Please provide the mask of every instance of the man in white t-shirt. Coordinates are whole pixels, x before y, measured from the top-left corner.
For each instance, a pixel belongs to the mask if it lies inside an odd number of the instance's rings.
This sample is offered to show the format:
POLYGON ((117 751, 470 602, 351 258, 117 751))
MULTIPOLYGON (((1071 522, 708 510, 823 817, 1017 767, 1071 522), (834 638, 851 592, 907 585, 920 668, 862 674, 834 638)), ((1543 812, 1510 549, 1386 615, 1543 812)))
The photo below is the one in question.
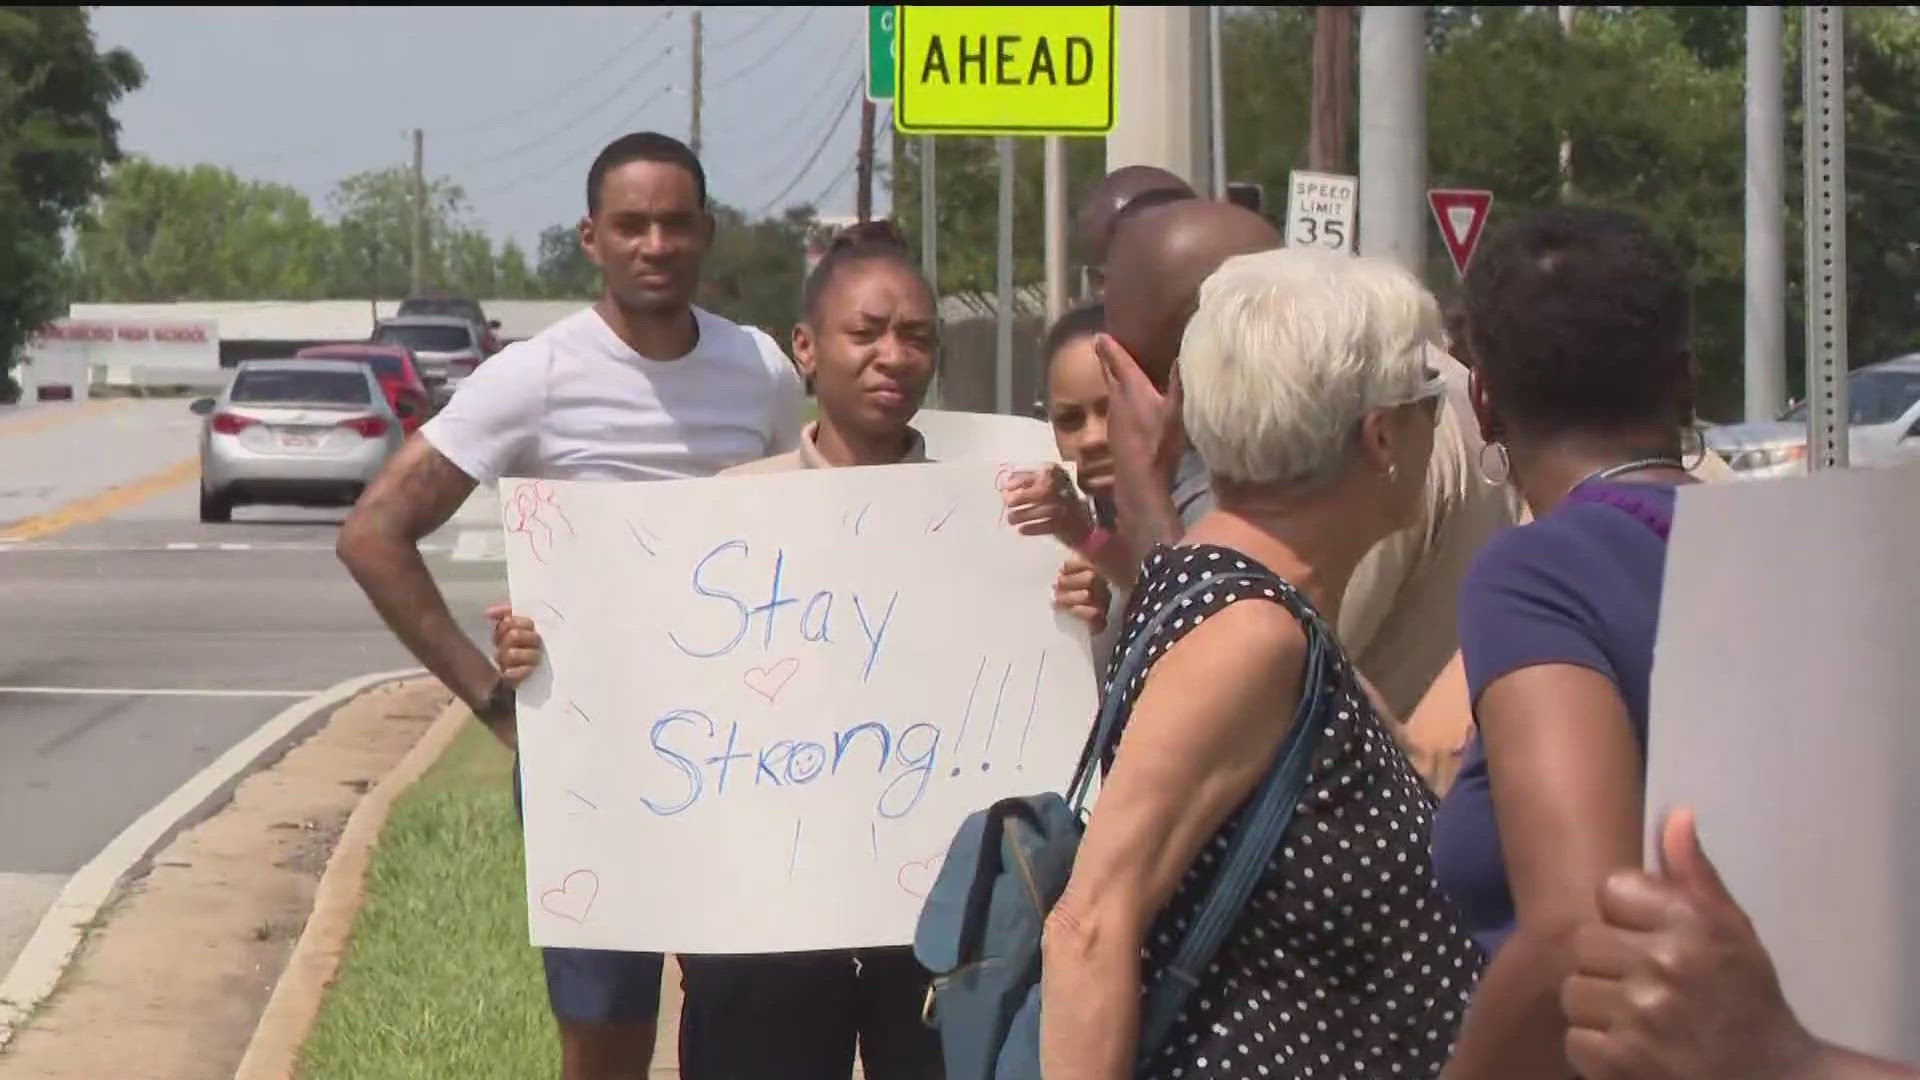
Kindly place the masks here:
MULTIPOLYGON (((490 658, 458 627, 418 550, 418 541, 444 524, 477 487, 509 476, 567 480, 646 480, 703 477, 798 446, 804 392, 795 367, 767 335, 701 310, 691 303, 714 229, 702 166, 688 147, 669 136, 648 132, 626 135, 604 148, 587 173, 587 215, 579 225, 581 246, 602 271, 603 295, 594 305, 489 358, 381 472, 341 530, 337 552, 398 639, 508 746, 515 745, 513 697, 490 658)), ((641 1080, 650 1067, 663 959, 659 954, 543 949, 550 1000, 562 1036, 562 1080, 641 1080)))

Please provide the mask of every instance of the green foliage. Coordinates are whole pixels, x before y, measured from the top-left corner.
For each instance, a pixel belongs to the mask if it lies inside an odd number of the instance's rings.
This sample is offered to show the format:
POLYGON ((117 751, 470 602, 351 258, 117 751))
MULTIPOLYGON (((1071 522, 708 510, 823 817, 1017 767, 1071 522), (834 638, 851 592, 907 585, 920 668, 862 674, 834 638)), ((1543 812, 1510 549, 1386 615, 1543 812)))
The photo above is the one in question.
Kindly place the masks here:
POLYGON ((62 313, 69 281, 62 260, 61 234, 101 188, 103 168, 119 157, 118 126, 110 111, 120 98, 144 83, 144 72, 131 54, 120 48, 103 52, 96 47, 87 8, 35 6, 0 9, 0 284, 0 389, 10 398, 13 386, 7 376, 30 331, 62 313))
POLYGON ((597 296, 600 291, 599 272, 580 245, 579 234, 575 226, 562 224, 547 227, 540 233, 537 253, 536 276, 544 294, 551 297, 575 297, 585 299, 597 296))
MULTIPOLYGON (((1742 7, 1582 7, 1568 36, 1549 7, 1429 7, 1428 116, 1431 186, 1485 187, 1495 193, 1493 228, 1524 211, 1568 202, 1622 209, 1642 215, 1683 252, 1692 272, 1704 415, 1726 417, 1738 411, 1743 349, 1745 16, 1742 7), (1563 134, 1572 137, 1571 176, 1562 176, 1558 151, 1563 134)), ((1920 280, 1920 249, 1909 238, 1920 225, 1920 185, 1908 177, 1920 161, 1920 13, 1909 7, 1848 7, 1847 82, 1850 346, 1859 364, 1920 347, 1920 329, 1908 318, 1920 280)), ((1311 93, 1313 9, 1309 7, 1232 7, 1223 30, 1228 176, 1263 184, 1272 217, 1284 207, 1288 171, 1305 166, 1311 93)), ((936 151, 942 291, 993 290, 998 167, 990 139, 941 139, 936 151)), ((1788 9, 1786 30, 1787 172, 1790 365, 1801 351, 1799 9, 1788 9)), ((1037 281, 1041 275, 1038 145, 1022 140, 1016 216, 1016 269, 1021 282, 1037 281)), ((909 236, 918 236, 918 140, 906 140, 895 203, 909 236)), ((1103 171, 1099 142, 1070 142, 1070 200, 1103 171)), ((1437 236, 1430 233, 1428 282, 1448 286, 1455 276, 1437 236)), ((1357 143, 1357 115, 1348 130, 1349 170, 1357 143)))
POLYGON ((327 223, 317 217, 305 196, 287 186, 244 180, 229 169, 204 164, 182 169, 159 165, 135 155, 113 169, 102 197, 78 220, 72 257, 78 298, 155 302, 257 296, 302 300, 326 295, 328 262, 334 257, 336 240, 327 223))

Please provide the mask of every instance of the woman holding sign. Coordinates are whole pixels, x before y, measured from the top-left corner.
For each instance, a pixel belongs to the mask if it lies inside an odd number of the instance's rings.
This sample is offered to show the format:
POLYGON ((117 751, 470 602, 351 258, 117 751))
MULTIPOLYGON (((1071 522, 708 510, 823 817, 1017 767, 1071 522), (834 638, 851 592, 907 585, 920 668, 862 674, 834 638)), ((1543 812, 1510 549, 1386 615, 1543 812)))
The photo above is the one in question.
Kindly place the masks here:
MULTIPOLYGON (((921 1019, 929 978, 906 947, 780 954, 683 956, 679 958, 686 990, 679 1041, 681 1074, 691 1080, 738 1080, 754 1076, 791 1080, 849 1080, 857 1047, 868 1080, 932 1080, 943 1075, 937 1036, 921 1019)), ((803 294, 803 316, 792 337, 794 359, 818 401, 819 420, 805 428, 797 450, 729 469, 724 475, 927 461, 924 439, 910 424, 933 377, 937 321, 933 296, 892 225, 878 223, 842 231, 809 276, 803 294)), ((516 686, 530 676, 542 654, 542 643, 529 618, 509 617, 495 627, 496 658, 506 678, 516 686)), ((1088 619, 1096 632, 1104 625, 1108 593, 1092 572, 1069 567, 1056 587, 1056 605, 1088 619)))

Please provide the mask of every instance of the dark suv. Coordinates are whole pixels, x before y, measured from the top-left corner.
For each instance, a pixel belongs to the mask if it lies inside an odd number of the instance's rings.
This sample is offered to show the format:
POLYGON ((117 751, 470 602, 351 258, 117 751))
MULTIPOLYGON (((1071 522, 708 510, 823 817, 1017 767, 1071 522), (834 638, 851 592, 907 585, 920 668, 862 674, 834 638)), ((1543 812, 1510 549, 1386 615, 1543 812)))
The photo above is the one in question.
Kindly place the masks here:
POLYGON ((404 318, 420 316, 461 318, 474 323, 484 356, 491 355, 502 347, 495 333, 500 327, 499 321, 487 318, 479 301, 469 298, 440 294, 422 294, 403 299, 397 312, 397 317, 404 318))

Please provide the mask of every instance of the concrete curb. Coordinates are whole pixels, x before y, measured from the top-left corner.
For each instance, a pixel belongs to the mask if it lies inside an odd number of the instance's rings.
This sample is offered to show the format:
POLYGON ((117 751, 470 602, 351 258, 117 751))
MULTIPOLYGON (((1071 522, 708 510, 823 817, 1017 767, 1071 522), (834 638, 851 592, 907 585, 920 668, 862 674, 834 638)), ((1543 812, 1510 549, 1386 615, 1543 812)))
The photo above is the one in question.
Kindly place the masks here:
POLYGON ((394 804, 441 756, 462 731, 472 715, 464 704, 456 701, 439 716, 402 759, 355 807, 334 847, 315 893, 312 910, 252 1035, 233 1080, 295 1080, 301 1048, 312 1029, 347 946, 364 897, 362 886, 372 853, 394 804))
POLYGON ((359 677, 334 686, 283 711, 233 747, 126 828, 69 879, 0 984, 0 1048, 7 1045, 24 1022, 51 995, 79 949, 89 929, 125 879, 171 839, 225 804, 243 778, 270 764, 325 723, 334 711, 362 694, 384 684, 427 674, 418 668, 359 677))

